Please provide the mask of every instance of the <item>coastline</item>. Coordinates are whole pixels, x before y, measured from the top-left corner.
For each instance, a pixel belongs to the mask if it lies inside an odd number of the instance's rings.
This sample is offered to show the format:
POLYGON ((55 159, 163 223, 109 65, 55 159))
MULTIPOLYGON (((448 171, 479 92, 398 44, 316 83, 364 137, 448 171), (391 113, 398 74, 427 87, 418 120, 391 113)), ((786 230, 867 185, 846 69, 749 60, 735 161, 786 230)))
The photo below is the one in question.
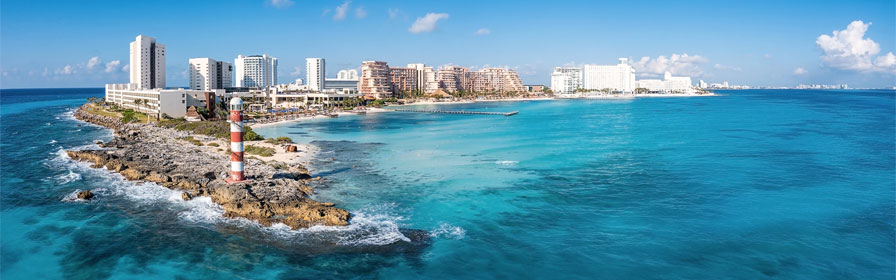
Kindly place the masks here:
POLYGON ((76 119, 113 130, 114 138, 106 143, 98 142, 100 149, 66 150, 67 156, 72 160, 90 163, 91 167, 121 174, 127 181, 152 182, 163 187, 182 192, 181 197, 185 201, 201 196, 208 197, 225 210, 224 218, 245 218, 269 226, 280 223, 294 229, 305 228, 318 225, 331 226, 347 226, 351 215, 348 211, 338 208, 332 203, 315 201, 309 198, 313 192, 311 182, 321 178, 311 178, 305 164, 311 162, 319 149, 311 145, 289 144, 304 147, 300 152, 286 152, 285 146, 251 140, 247 145, 271 148, 276 152, 270 156, 246 155, 247 182, 226 183, 230 163, 229 152, 224 150, 230 145, 226 140, 148 124, 123 124, 117 118, 90 113, 82 106, 73 114, 76 119))

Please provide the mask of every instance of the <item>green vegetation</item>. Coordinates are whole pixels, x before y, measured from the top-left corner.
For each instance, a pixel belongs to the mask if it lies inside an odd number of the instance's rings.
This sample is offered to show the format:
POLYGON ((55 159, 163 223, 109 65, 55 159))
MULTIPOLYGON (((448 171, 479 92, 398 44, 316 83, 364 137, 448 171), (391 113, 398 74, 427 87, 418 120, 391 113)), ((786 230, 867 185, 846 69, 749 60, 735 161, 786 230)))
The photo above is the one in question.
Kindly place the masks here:
POLYGON ((274 155, 275 150, 272 148, 265 147, 261 147, 250 145, 246 145, 245 148, 245 152, 252 155, 257 155, 265 157, 269 157, 274 155))
POLYGON ((128 123, 135 122, 137 121, 137 117, 135 116, 135 112, 131 109, 126 109, 121 113, 123 117, 121 118, 121 122, 124 123, 128 123))
POLYGON ((265 142, 276 145, 279 144, 289 144, 293 143, 292 139, 288 137, 282 136, 281 137, 273 138, 265 140, 265 142))
POLYGON ((185 138, 183 139, 197 146, 203 146, 203 142, 202 144, 199 140, 194 139, 192 136, 183 137, 185 138))
MULTIPOLYGON (((158 126, 167 128, 171 128, 180 131, 185 131, 196 134, 211 136, 222 139, 229 139, 230 135, 230 124, 225 121, 206 121, 188 122, 182 118, 176 119, 159 120, 158 126)), ((249 141, 264 140, 264 138, 256 133, 249 126, 244 126, 244 140, 249 141)))
POLYGON ((217 147, 220 145, 216 142, 211 142, 206 145, 208 146, 217 147))

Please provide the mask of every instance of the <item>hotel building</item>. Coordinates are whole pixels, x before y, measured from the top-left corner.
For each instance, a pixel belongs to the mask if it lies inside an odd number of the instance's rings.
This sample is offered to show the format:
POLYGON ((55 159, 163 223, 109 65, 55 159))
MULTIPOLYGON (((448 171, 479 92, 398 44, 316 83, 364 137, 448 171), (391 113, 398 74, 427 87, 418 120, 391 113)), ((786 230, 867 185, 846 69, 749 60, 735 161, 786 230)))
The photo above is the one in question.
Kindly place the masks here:
POLYGON ((620 58, 620 63, 616 65, 585 65, 583 71, 583 88, 590 90, 598 90, 607 89, 618 92, 633 92, 636 84, 635 75, 635 71, 633 67, 627 63, 627 58, 620 58))
POLYGON ((396 94, 405 93, 411 93, 419 89, 418 84, 418 72, 415 68, 401 67, 389 67, 390 75, 390 79, 391 89, 392 93, 396 94))
POLYGON ((670 72, 666 71, 664 76, 664 80, 652 79, 643 79, 637 81, 637 87, 645 89, 649 92, 658 93, 692 93, 693 91, 692 82, 690 77, 673 77, 670 72))
POLYGON ((326 71, 325 66, 326 66, 324 58, 306 58, 306 79, 305 81, 309 87, 310 90, 320 92, 325 88, 326 80, 325 81, 326 71))
POLYGON ((333 79, 326 78, 324 87, 325 91, 331 90, 335 90, 337 92, 358 92, 358 74, 357 70, 353 69, 347 69, 345 70, 340 70, 337 74, 337 78, 333 79))
POLYGON ((582 87, 582 69, 577 67, 556 67, 551 76, 551 88, 555 93, 562 94, 566 94, 576 92, 574 91, 582 87))
POLYGON ((387 98, 392 96, 391 86, 390 85, 391 75, 388 64, 382 61, 363 61, 361 68, 361 75, 359 78, 358 89, 367 99, 374 99, 387 98))
POLYGON ((436 78, 436 71, 430 66, 426 66, 422 63, 418 63, 414 64, 408 64, 407 67, 415 69, 417 72, 417 85, 419 90, 425 93, 433 93, 439 88, 439 84, 436 78))
POLYGON ((277 84, 277 59, 265 54, 263 55, 256 55, 248 56, 240 55, 235 59, 234 63, 236 75, 236 87, 245 88, 264 88, 273 86, 277 84))
POLYGON ((232 79, 233 67, 231 63, 216 60, 209 58, 193 58, 189 60, 189 85, 191 89, 198 90, 208 90, 229 88, 232 87, 232 79))
POLYGON ((467 75, 468 69, 463 67, 453 66, 447 66, 439 69, 437 77, 438 83, 440 88, 447 92, 455 92, 461 90, 465 90, 467 82, 467 75))
POLYGON ((156 42, 155 38, 142 35, 138 35, 135 41, 130 43, 130 83, 135 84, 141 89, 164 88, 166 83, 165 78, 165 45, 156 42))
POLYGON ((478 71, 471 71, 467 72, 467 79, 464 83, 463 89, 475 92, 523 92, 525 89, 516 71, 503 68, 486 68, 478 71))

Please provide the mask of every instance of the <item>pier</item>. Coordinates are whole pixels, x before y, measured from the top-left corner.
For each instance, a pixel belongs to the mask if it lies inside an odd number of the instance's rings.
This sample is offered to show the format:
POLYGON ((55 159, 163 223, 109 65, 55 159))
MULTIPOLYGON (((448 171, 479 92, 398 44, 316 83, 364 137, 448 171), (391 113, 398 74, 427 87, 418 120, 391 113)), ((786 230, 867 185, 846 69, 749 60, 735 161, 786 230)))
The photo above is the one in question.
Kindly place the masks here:
POLYGON ((403 109, 394 109, 394 111, 403 112, 431 113, 444 114, 450 114, 473 115, 494 115, 511 116, 515 115, 519 113, 518 111, 506 112, 494 112, 472 111, 458 111, 436 110, 425 110, 403 109))

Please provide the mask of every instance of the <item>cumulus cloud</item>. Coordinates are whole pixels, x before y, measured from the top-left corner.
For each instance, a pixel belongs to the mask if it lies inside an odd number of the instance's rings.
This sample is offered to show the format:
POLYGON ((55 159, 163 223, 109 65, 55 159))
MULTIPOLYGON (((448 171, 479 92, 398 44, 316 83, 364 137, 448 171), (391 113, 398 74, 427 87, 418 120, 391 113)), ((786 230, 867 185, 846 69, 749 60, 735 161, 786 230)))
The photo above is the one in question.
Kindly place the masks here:
POLYGON ((864 72, 885 72, 896 73, 896 63, 892 63, 893 52, 889 52, 885 55, 877 56, 880 52, 880 46, 870 38, 865 38, 865 34, 871 24, 870 22, 867 24, 860 20, 852 21, 844 30, 834 30, 831 35, 825 34, 820 35, 816 40, 816 44, 822 49, 823 53, 820 58, 824 66, 842 70, 848 70, 864 72))
POLYGON ((294 3, 294 1, 290 0, 269 0, 269 4, 277 8, 286 8, 292 6, 294 3))
POLYGON ((793 73, 796 75, 804 75, 808 73, 808 71, 801 67, 797 67, 794 71, 793 73))
POLYGON ((719 70, 738 71, 738 72, 742 70, 742 69, 738 67, 725 65, 720 64, 716 64, 712 67, 715 69, 719 70))
POLYGON ((449 15, 446 13, 429 13, 422 17, 418 17, 409 29, 410 33, 416 33, 431 32, 437 29, 437 22, 440 20, 449 18, 449 15))
POLYGON ((290 73, 293 76, 300 76, 301 72, 301 68, 297 66, 295 68, 294 66, 294 71, 290 73))
POLYGON ((490 34, 490 30, 486 28, 482 28, 480 29, 479 29, 473 34, 479 36, 485 35, 489 35, 490 34))
POLYGON ((106 62, 105 68, 105 72, 110 73, 118 70, 118 68, 120 65, 120 60, 114 60, 107 63, 106 62))
POLYGON ((704 72, 699 65, 707 62, 707 59, 698 55, 690 55, 686 54, 673 54, 668 57, 660 55, 654 59, 647 57, 643 57, 639 60, 634 62, 632 65, 640 75, 651 77, 657 77, 662 76, 667 71, 674 75, 679 75, 695 77, 703 76, 704 72))
POLYGON ((60 75, 70 75, 75 73, 76 72, 73 66, 69 65, 67 65, 63 67, 56 70, 55 73, 55 74, 60 75))
POLYGON ((356 18, 361 19, 365 18, 367 16, 367 12, 363 7, 359 7, 355 10, 355 14, 356 18))
POLYGON ((345 19, 347 11, 348 11, 351 1, 347 1, 342 4, 336 7, 335 10, 333 17, 334 20, 341 20, 345 19))
POLYGON ((94 56, 89 59, 86 66, 87 69, 94 69, 97 65, 101 64, 101 62, 98 56, 94 56))
POLYGON ((124 72, 129 72, 129 64, 127 64, 121 68, 121 71, 124 72))

